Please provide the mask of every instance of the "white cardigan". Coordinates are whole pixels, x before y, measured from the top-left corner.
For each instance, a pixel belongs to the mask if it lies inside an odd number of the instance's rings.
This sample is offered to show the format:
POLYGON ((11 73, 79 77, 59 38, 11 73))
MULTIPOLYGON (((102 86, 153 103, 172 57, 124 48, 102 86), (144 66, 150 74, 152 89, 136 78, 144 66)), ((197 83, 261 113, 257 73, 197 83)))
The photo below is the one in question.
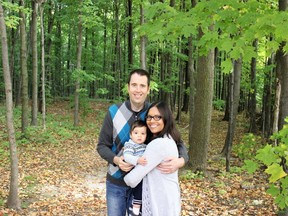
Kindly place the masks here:
POLYGON ((162 137, 164 138, 158 138, 153 140, 148 144, 144 154, 146 158, 148 163, 144 166, 140 165, 135 166, 133 170, 124 177, 124 180, 129 187, 130 185, 133 189, 143 178, 142 205, 142 216, 179 216, 181 212, 180 190, 179 186, 178 177, 178 171, 171 174, 163 174, 155 167, 163 161, 168 157, 172 156, 174 157, 178 157, 178 152, 177 147, 175 141, 167 136, 162 137))

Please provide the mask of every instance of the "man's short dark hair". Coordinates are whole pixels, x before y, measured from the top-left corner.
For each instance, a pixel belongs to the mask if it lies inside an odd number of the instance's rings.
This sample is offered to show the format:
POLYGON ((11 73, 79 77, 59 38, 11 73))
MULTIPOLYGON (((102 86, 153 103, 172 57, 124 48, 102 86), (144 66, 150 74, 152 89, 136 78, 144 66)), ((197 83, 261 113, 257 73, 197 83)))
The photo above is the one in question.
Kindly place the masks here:
POLYGON ((150 76, 149 72, 143 69, 135 69, 131 71, 128 78, 128 84, 129 84, 131 80, 131 76, 136 73, 137 74, 141 76, 146 76, 147 78, 148 86, 150 86, 150 76))

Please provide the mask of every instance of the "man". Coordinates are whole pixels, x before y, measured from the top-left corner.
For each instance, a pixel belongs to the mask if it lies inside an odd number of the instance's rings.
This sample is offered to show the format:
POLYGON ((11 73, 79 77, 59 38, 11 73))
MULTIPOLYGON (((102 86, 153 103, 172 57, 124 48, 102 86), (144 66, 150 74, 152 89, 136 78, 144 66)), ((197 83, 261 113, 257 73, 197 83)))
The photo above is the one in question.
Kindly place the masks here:
MULTIPOLYGON (((97 148, 99 155, 109 163, 109 165, 106 180, 106 194, 107 210, 108 216, 125 216, 131 204, 132 196, 132 189, 126 185, 123 179, 124 175, 132 169, 133 165, 125 162, 122 156, 118 154, 121 150, 125 142, 129 140, 129 135, 130 127, 134 121, 138 119, 145 120, 145 117, 149 104, 146 99, 150 89, 150 75, 146 70, 140 69, 136 69, 130 73, 128 81, 128 86, 129 100, 126 101, 120 104, 115 104, 109 107, 109 109, 105 117, 99 137, 97 148)), ((188 158, 187 152, 185 146, 182 144, 179 148, 179 158, 167 158, 166 162, 163 163, 157 167, 164 173, 171 173, 180 168, 187 162, 188 158)))

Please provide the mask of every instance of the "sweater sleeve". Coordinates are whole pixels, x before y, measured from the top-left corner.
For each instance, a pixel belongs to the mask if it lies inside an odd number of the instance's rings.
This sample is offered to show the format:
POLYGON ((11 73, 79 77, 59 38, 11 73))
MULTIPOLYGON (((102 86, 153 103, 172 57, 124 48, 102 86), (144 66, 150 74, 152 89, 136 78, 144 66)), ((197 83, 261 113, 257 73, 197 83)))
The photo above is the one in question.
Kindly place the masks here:
POLYGON ((133 144, 132 144, 128 142, 127 141, 124 145, 124 150, 123 152, 124 160, 129 163, 135 166, 136 164, 137 166, 137 161, 139 157, 140 156, 135 156, 134 153, 133 144))
POLYGON ((113 142, 113 125, 111 117, 109 111, 108 111, 105 116, 101 130, 99 136, 97 148, 97 152, 98 152, 100 156, 108 162, 112 164, 113 164, 113 159, 116 155, 115 154, 112 150, 113 142))
POLYGON ((183 141, 181 140, 177 145, 178 150, 179 154, 179 158, 183 157, 185 162, 186 163, 187 163, 189 159, 188 152, 186 146, 185 146, 183 141))
POLYGON ((135 166, 135 168, 131 171, 124 177, 124 181, 125 181, 127 185, 133 188, 137 186, 145 176, 159 164, 160 164, 165 157, 165 154, 163 154, 163 150, 167 144, 166 139, 164 143, 160 137, 160 139, 156 139, 151 142, 147 145, 147 147, 143 156, 147 158, 147 163, 145 166, 139 165, 139 164, 135 166))

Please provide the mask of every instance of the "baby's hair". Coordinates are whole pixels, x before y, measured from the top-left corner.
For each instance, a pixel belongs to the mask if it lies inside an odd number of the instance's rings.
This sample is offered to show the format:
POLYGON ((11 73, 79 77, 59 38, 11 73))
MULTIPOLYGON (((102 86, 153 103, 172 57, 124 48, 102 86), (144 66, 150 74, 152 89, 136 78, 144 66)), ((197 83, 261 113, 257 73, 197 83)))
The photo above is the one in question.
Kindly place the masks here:
POLYGON ((130 130, 130 134, 136 127, 147 127, 146 122, 142 120, 136 120, 136 122, 135 120, 131 126, 130 130))

